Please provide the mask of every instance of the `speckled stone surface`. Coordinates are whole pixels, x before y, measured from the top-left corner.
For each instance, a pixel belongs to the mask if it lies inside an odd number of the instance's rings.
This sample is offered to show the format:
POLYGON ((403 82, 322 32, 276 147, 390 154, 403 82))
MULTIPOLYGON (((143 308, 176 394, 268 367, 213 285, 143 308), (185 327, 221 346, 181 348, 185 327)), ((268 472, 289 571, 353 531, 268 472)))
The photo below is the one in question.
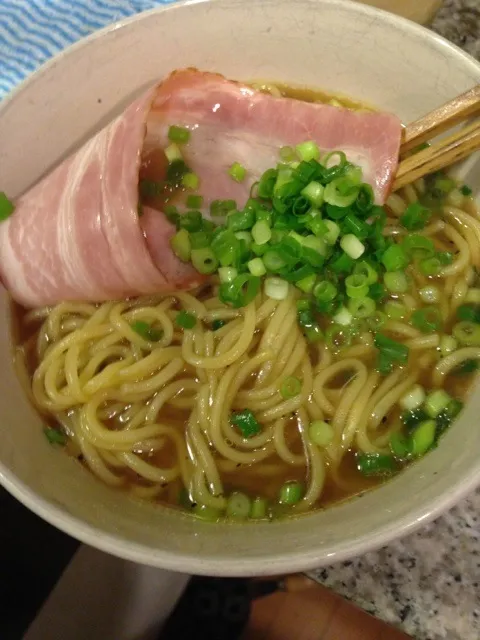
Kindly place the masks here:
MULTIPOLYGON (((400 628, 418 640, 480 640, 480 489, 447 514, 415 534, 356 560, 317 571, 313 575, 322 583, 350 599, 371 613, 400 628)), ((480 60, 480 0, 447 0, 433 22, 432 28, 480 60)))
POLYGON ((473 56, 480 60, 480 0, 445 0, 444 4, 438 13, 432 25, 433 29, 440 34, 468 52, 473 56))

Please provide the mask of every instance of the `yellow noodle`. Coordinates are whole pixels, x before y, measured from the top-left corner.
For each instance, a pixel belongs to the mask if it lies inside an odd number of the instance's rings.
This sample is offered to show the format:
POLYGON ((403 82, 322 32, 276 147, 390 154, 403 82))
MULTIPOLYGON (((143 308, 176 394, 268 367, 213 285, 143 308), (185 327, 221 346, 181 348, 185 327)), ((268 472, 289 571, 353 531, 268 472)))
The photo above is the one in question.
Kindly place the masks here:
MULTIPOLYGON (((449 386, 448 374, 468 359, 480 360, 480 347, 461 348, 442 358, 440 352, 441 336, 450 334, 458 306, 464 304, 469 290, 479 288, 475 266, 480 266, 480 219, 471 199, 455 194, 433 214, 427 226, 415 233, 431 238, 437 251, 451 251, 454 260, 433 278, 422 273, 419 259, 415 258, 406 271, 412 285, 407 293, 396 296, 410 311, 405 320, 389 320, 378 330, 409 348, 409 360, 383 376, 376 369, 378 350, 368 319, 353 324, 353 341, 340 350, 322 341, 309 345, 298 323, 296 301, 301 293, 291 285, 284 301, 271 300, 262 292, 245 308, 234 309, 219 301, 219 279, 195 291, 101 303, 66 302, 25 313, 23 320, 30 335, 15 350, 15 366, 22 381, 30 381, 30 397, 37 408, 61 427, 69 437, 68 447, 103 483, 122 487, 143 500, 175 502, 182 487, 198 505, 224 514, 230 490, 256 491, 274 501, 283 482, 292 478, 304 482, 304 496, 291 510, 300 513, 322 504, 326 480, 348 494, 358 489, 343 476, 343 464, 351 465, 350 452, 389 454, 390 435, 401 430, 399 401, 417 380, 427 388, 449 386), (442 291, 438 305, 444 325, 438 332, 424 334, 411 324, 411 312, 425 308, 417 289, 432 283, 442 291), (333 442, 322 448, 309 438, 309 422, 327 419, 334 432, 333 442), (293 397, 282 397, 281 386, 290 375, 300 380, 300 392, 293 397), (180 308, 196 315, 196 325, 185 331, 175 321, 180 308), (146 323, 158 332, 158 340, 149 340, 135 330, 135 322, 146 323), (252 433, 237 426, 240 412, 251 412, 255 421, 252 433), (226 321, 222 327, 213 332, 213 320, 226 321)), ((388 198, 388 219, 385 233, 400 240, 409 234, 399 219, 409 204, 418 201, 429 188, 428 180, 420 180, 388 198)), ((327 329, 327 319, 321 318, 322 329, 327 329)))

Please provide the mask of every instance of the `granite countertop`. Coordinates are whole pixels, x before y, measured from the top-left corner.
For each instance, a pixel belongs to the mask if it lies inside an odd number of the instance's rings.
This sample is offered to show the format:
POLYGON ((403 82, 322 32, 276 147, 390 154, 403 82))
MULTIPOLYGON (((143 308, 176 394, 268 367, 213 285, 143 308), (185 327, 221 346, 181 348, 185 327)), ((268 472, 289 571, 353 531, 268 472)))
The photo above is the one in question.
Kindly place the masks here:
MULTIPOLYGON (((314 572, 314 576, 325 585, 355 602, 369 612, 402 629, 417 640, 480 640, 480 489, 450 512, 411 536, 355 560, 314 572)), ((480 60, 480 0, 447 0, 432 24, 433 29, 480 60)))

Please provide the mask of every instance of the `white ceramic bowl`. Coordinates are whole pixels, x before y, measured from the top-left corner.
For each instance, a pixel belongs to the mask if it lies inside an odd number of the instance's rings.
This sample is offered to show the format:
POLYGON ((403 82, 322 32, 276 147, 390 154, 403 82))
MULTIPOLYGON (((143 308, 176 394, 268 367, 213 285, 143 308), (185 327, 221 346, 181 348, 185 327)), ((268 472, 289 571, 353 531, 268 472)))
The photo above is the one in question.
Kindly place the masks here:
MULTIPOLYGON (((480 66, 454 46, 414 24, 357 3, 332 0, 217 0, 182 4, 148 12, 92 35, 44 66, 0 106, 0 172, 2 189, 15 197, 111 117, 141 89, 177 68, 192 66, 220 72, 237 79, 268 79, 312 86, 356 97, 398 114, 407 122, 480 82, 480 66)), ((38 417, 26 401, 11 365, 7 297, 3 295, 0 302, 4 320, 0 329, 0 357, 4 365, 0 377, 0 482, 16 497, 44 519, 86 543, 130 560, 190 573, 233 575, 280 573, 316 567, 357 555, 408 533, 443 512, 480 482, 480 432, 478 425, 480 395, 474 395, 458 423, 447 433, 438 449, 381 488, 347 503, 289 522, 241 525, 204 523, 172 511, 131 500, 122 493, 102 485, 80 465, 46 443, 38 417)), ((470 179, 479 187, 478 165, 470 165, 470 179)))

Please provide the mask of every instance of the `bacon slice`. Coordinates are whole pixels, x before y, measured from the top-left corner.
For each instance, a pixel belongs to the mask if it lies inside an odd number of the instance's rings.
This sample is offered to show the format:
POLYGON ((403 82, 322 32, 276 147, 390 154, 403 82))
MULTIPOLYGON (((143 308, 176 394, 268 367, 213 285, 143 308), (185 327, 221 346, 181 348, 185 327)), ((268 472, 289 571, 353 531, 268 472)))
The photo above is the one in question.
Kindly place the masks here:
POLYGON ((141 156, 155 149, 164 149, 168 144, 168 127, 173 124, 187 126, 192 132, 190 141, 184 148, 184 157, 190 168, 200 176, 205 205, 215 199, 234 199, 241 207, 248 197, 251 186, 267 168, 277 165, 279 147, 314 139, 323 150, 342 149, 351 161, 363 166, 365 180, 373 186, 378 204, 385 200, 397 166, 401 127, 399 119, 387 113, 357 113, 344 109, 267 95, 216 74, 189 69, 174 73, 162 83, 139 98, 116 119, 17 201, 14 214, 0 226, 0 278, 15 299, 28 307, 53 304, 63 300, 82 300, 99 301, 157 292, 164 293, 199 285, 205 279, 191 267, 180 262, 170 250, 169 239, 175 230, 162 213, 145 208, 143 217, 138 217, 138 180, 141 156), (228 169, 235 160, 247 168, 249 178, 239 185, 228 176, 228 169))
POLYGON ((145 133, 145 124, 155 92, 150 90, 130 106, 117 118, 18 200, 13 215, 0 226, 0 275, 5 286, 17 301, 28 307, 53 304, 63 300, 79 300, 102 301, 196 286, 205 279, 192 268, 178 261, 171 251, 168 241, 175 229, 161 213, 157 212, 153 244, 157 249, 155 256, 150 253, 150 243, 145 240, 144 226, 151 229, 151 212, 147 212, 144 224, 138 214, 138 174, 145 133), (158 248, 162 247, 167 257, 167 270, 158 261, 158 248))
POLYGON ((285 145, 294 145, 307 140, 314 140, 323 151, 343 150, 350 161, 362 167, 365 181, 373 186, 377 204, 384 204, 396 172, 401 138, 401 121, 394 114, 375 112, 359 112, 318 103, 311 103, 262 93, 240 83, 227 80, 221 75, 189 69, 173 73, 158 89, 148 121, 146 147, 165 147, 168 143, 168 124, 176 124, 192 129, 191 140, 185 150, 184 157, 189 167, 200 176, 204 201, 232 198, 241 205, 248 198, 251 186, 265 170, 275 166, 279 160, 279 148, 285 145), (227 173, 234 160, 247 168, 248 178, 241 184, 235 183, 227 173))

